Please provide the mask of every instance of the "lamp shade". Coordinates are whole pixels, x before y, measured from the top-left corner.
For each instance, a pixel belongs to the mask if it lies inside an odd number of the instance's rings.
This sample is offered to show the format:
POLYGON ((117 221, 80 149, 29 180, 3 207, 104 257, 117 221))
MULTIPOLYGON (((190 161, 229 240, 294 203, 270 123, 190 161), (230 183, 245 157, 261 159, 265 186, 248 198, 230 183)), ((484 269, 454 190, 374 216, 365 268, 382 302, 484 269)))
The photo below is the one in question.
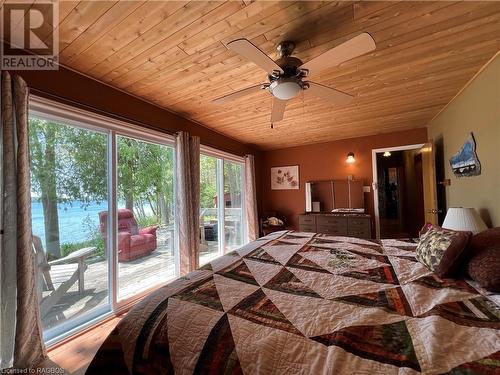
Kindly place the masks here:
POLYGON ((448 229, 459 231, 469 231, 476 234, 487 229, 486 225, 479 215, 477 211, 473 208, 452 207, 448 209, 448 211, 442 226, 443 228, 448 229))

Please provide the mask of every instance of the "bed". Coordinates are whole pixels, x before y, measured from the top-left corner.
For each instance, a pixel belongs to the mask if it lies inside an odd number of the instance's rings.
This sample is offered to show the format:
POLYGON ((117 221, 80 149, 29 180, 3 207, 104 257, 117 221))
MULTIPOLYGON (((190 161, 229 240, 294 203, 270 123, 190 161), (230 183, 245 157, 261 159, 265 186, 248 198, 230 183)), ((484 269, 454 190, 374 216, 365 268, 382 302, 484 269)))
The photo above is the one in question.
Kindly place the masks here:
POLYGON ((408 240, 367 240, 310 233, 285 231, 274 233, 240 248, 163 287, 143 300, 128 313, 102 345, 88 369, 88 374, 201 374, 418 374, 500 374, 500 295, 489 293, 465 280, 440 279, 414 258, 415 242, 408 240))

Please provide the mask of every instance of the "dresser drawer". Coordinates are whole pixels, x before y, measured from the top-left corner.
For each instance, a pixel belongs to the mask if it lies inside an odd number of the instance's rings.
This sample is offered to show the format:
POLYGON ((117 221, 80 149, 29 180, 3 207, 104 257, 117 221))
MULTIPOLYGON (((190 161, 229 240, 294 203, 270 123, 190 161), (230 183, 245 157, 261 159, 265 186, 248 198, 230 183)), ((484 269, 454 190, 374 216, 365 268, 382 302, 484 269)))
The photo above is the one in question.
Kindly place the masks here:
POLYGON ((316 223, 316 216, 314 215, 299 215, 299 224, 304 224, 315 225, 316 223))
POLYGON ((361 229, 351 228, 350 226, 348 233, 349 236, 358 238, 369 239, 371 238, 371 232, 370 228, 361 229))
POLYGON ((370 225, 370 219, 366 217, 349 217, 348 219, 348 223, 351 228, 352 225, 352 227, 356 226, 357 227, 365 227, 370 225))
POLYGON ((323 216, 318 216, 317 219, 317 223, 318 225, 343 226, 347 226, 347 217, 329 215, 325 215, 323 216))
POLYGON ((314 224, 300 224, 299 222, 299 231, 302 232, 311 232, 315 233, 316 231, 316 225, 314 224))
POLYGON ((319 225, 318 223, 317 227, 317 231, 318 233, 335 235, 342 236, 346 236, 347 234, 347 226, 323 225, 319 225))

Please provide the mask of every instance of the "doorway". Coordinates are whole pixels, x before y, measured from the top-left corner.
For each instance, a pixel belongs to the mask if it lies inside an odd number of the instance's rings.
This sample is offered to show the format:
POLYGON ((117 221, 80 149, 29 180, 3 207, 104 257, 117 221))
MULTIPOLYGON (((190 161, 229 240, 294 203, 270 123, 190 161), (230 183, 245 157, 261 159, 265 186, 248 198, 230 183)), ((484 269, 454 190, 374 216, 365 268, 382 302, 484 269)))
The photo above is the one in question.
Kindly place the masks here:
POLYGON ((432 222, 430 216, 435 207, 433 203, 433 194, 429 194, 431 188, 429 180, 435 181, 434 172, 429 169, 429 161, 433 157, 428 155, 433 148, 423 144, 417 144, 376 150, 372 151, 373 162, 375 219, 377 238, 407 238, 418 237, 418 232, 426 221, 432 222))

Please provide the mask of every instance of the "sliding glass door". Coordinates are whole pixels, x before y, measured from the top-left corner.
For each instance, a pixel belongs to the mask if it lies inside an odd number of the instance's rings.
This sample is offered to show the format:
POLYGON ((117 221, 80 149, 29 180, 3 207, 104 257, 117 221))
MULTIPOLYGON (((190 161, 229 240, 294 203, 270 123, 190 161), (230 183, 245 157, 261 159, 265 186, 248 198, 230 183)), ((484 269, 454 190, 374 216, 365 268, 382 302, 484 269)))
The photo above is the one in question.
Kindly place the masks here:
POLYGON ((215 258, 235 249, 243 245, 244 237, 243 213, 244 208, 242 196, 243 176, 243 166, 242 162, 227 160, 222 157, 201 153, 200 158, 200 223, 201 227, 200 250, 200 266, 215 258))
MULTIPOLYGON (((41 98, 31 99, 29 121, 33 239, 32 246, 36 261, 37 289, 45 340, 56 340, 112 312, 117 311, 179 274, 174 199, 174 156, 173 139, 168 136, 135 128, 131 125, 68 107, 41 98)), ((244 241, 243 161, 211 152, 203 152, 200 162, 200 263, 203 264, 242 245, 244 241)))
POLYGON ((218 159, 208 155, 201 154, 200 157, 200 244, 200 265, 204 264, 220 255, 219 215, 218 194, 219 187, 218 170, 218 159))
POLYGON ((174 177, 173 173, 174 161, 173 147, 125 136, 117 136, 116 142, 117 146, 117 217, 118 233, 117 237, 118 249, 118 300, 123 300, 134 296, 160 283, 172 278, 176 275, 174 244, 174 177))
POLYGON ((244 230, 243 221, 243 197, 242 193, 243 175, 243 164, 225 160, 223 161, 224 171, 223 175, 224 181, 224 219, 226 236, 226 240, 224 246, 225 252, 231 251, 243 245, 244 230))
POLYGON ((110 305, 108 275, 109 265, 106 250, 105 238, 100 227, 99 217, 108 213, 108 132, 95 130, 39 116, 30 116, 29 121, 31 176, 33 249, 35 257, 38 292, 42 323, 46 336, 51 337, 111 309, 110 305))
POLYGON ((50 103, 38 98, 31 101, 29 122, 32 198, 33 251, 36 259, 37 289, 45 340, 50 341, 60 337, 122 307, 178 275, 174 217, 174 159, 173 140, 165 135, 139 130, 103 117, 50 103))

